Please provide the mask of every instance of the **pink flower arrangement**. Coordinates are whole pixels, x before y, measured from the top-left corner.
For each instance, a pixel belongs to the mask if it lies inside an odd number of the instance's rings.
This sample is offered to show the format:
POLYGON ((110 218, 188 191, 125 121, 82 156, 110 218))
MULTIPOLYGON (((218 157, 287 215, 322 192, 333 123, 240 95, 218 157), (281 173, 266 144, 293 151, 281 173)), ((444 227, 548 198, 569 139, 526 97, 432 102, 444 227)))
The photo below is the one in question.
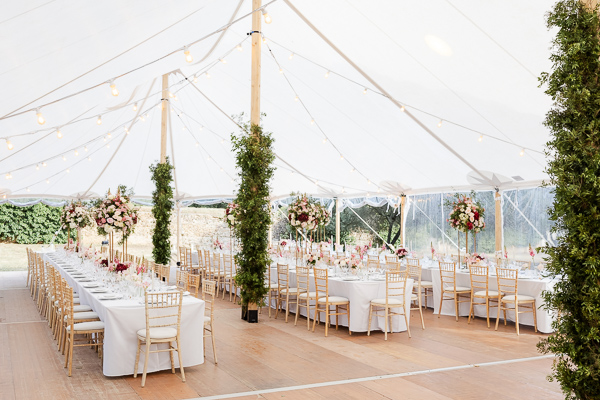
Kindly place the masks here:
POLYGON ((213 249, 216 250, 223 250, 223 245, 217 238, 213 243, 213 249))
POLYGON ((398 250, 397 248, 396 254, 400 260, 404 258, 409 254, 407 250, 403 248, 399 248, 398 250))
POLYGON ((312 199, 311 199, 306 195, 301 195, 288 207, 288 220, 292 226, 306 229, 308 231, 313 231, 320 227, 328 225, 331 218, 330 214, 324 206, 312 199))
POLYGON ((93 219, 92 219, 88 210, 80 204, 72 203, 64 207, 63 211, 60 218, 61 229, 66 230, 67 228, 71 229, 80 228, 85 228, 93 223, 93 219))
POLYGON ((237 203, 233 202, 231 202, 226 207, 224 219, 230 229, 233 229, 235 226, 239 221, 239 217, 241 213, 241 209, 237 203))
POLYGON ((459 197, 452 205, 453 209, 449 217, 448 221, 451 227, 458 229, 459 231, 466 232, 472 231, 476 233, 480 232, 485 228, 484 215, 485 209, 472 199, 465 196, 459 197))
POLYGON ((132 204, 127 196, 118 194, 116 195, 108 195, 106 199, 100 204, 94 212, 96 223, 98 227, 98 234, 105 235, 114 232, 122 232, 124 238, 127 238, 133 231, 138 221, 137 208, 132 204))

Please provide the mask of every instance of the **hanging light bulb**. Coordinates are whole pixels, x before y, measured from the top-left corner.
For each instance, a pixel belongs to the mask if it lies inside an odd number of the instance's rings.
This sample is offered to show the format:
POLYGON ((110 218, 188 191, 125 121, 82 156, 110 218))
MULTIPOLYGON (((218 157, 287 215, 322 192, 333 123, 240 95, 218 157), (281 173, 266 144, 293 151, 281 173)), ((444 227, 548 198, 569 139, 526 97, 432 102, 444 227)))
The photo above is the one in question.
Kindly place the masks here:
POLYGON ((6 177, 4 178, 8 180, 12 178, 11 174, 9 173, 11 172, 8 173, 4 176, 6 177))
POLYGON ((36 112, 37 121, 39 125, 43 125, 46 122, 44 117, 43 116, 40 108, 38 108, 37 107, 36 112))
POLYGON ((296 95, 294 100, 297 101, 299 101, 299 97, 296 95))
POLYGON ((242 48, 241 44, 238 44, 236 47, 237 50, 241 52, 243 51, 243 46, 242 48))
POLYGON ((90 162, 92 161, 91 157, 88 156, 87 160, 90 162))
POLYGON ((405 107, 403 104, 400 109, 401 112, 405 112, 405 107))
POLYGON ((47 165, 46 161, 45 163, 44 161, 42 164, 43 167, 46 167, 47 165))
POLYGON ((9 150, 13 150, 14 147, 10 140, 6 139, 6 145, 8 149, 9 150))
POLYGON ((36 164, 36 170, 39 170, 40 169, 40 165, 38 164, 36 164))
POLYGON ((353 167, 350 171, 351 173, 355 172, 355 168, 353 167))
POLYGON ((366 193, 366 197, 370 197, 370 193, 366 193))
POLYGON ((364 88, 363 93, 365 96, 367 93, 367 88, 364 88))
POLYGON ((196 147, 199 147, 199 142, 196 142, 195 146, 196 144, 196 147))
POLYGON ((198 79, 196 75, 194 75, 193 78, 193 82, 196 83, 198 82, 198 79))
POLYGON ((110 139, 111 139, 112 135, 111 132, 108 132, 107 134, 107 138, 110 139))
POLYGON ((60 129, 57 129, 56 134, 58 139, 61 139, 63 136, 62 131, 61 133, 60 129))
POLYGON ((128 128, 125 127, 124 129, 126 134, 129 135, 130 132, 128 128))
POLYGON ((203 127, 205 126, 201 125, 200 124, 199 131, 201 131, 205 128, 203 127))
POLYGON ((221 142, 221 144, 224 144, 225 143, 225 139, 222 139, 221 142))
POLYGON ((106 147, 108 149, 110 149, 110 144, 107 144, 106 147))
POLYGON ((313 125, 315 124, 315 120, 313 119, 311 119, 310 124, 313 125))
POLYGON ((263 9, 262 12, 263 17, 266 24, 270 24, 272 22, 272 18, 269 13, 268 13, 266 9, 263 9))
POLYGON ((66 156, 64 154, 62 157, 62 160, 66 162, 67 160, 66 156))
POLYGON ((96 125, 101 125, 102 123, 102 119, 101 115, 99 115, 96 122, 98 124, 96 125))
POLYGON ((280 75, 281 74, 285 73, 284 72, 284 71, 281 67, 279 70, 280 75))
POLYGON ((86 152, 88 152, 88 149, 85 145, 84 150, 86 152))
POLYGON ((78 156, 79 154, 78 150, 76 149, 74 152, 75 156, 78 156))
POLYGON ((221 166, 220 171, 223 172, 223 168, 221 166))
POLYGON ((263 36, 262 39, 263 44, 265 44, 267 42, 267 38, 263 36))
POLYGON ((340 160, 343 160, 344 158, 342 154, 340 154, 340 160))
POLYGON ((319 185, 319 181, 317 179, 315 182, 315 185, 319 186, 317 185, 319 185))
POLYGON ((169 90, 168 94, 170 98, 174 98, 174 94, 170 91, 169 90))
POLYGON ((327 142, 327 138, 324 138, 322 141, 323 144, 326 144, 327 142))
POLYGON ((524 147, 523 150, 522 148, 519 154, 520 156, 524 156, 525 152, 525 151, 524 147))
POLYGON ((294 56, 294 53, 291 53, 288 58, 290 60, 292 60, 294 56))
POLYGON ((479 142, 482 142, 483 140, 483 135, 480 135, 478 139, 479 142))
POLYGON ((132 108, 134 110, 132 111, 137 111, 138 108, 137 103, 135 103, 132 108))
POLYGON ((46 183, 49 184, 50 182, 50 180, 48 179, 46 179, 46 183))
POLYGON ((30 188, 28 186, 26 189, 27 192, 30 192, 30 188))
POLYGON ((184 49, 185 60, 188 64, 189 63, 193 62, 193 57, 190 52, 188 46, 185 46, 184 49))
POLYGON ((106 142, 107 141, 107 137, 105 137, 107 136, 103 137, 103 141, 106 142))
POLYGON ((70 173, 70 169, 68 167, 66 170, 66 173, 70 173))
POLYGON ((226 64, 227 63, 226 59, 221 59, 219 60, 222 64, 226 64))
POLYGON ((207 73, 206 71, 205 76, 208 80, 209 78, 210 80, 211 76, 208 71, 207 73))
POLYGON ((119 95, 119 91, 117 88, 115 82, 114 84, 114 79, 113 79, 109 81, 109 85, 111 90, 111 94, 116 97, 117 96, 119 95))
POLYGON ((327 80, 328 77, 329 79, 330 73, 329 69, 325 74, 324 76, 327 80))
POLYGON ((440 120, 437 125, 438 128, 441 128, 443 121, 444 120, 440 120))
POLYGON ((370 186, 371 182, 370 180, 369 180, 367 180, 367 184, 369 184, 370 186))

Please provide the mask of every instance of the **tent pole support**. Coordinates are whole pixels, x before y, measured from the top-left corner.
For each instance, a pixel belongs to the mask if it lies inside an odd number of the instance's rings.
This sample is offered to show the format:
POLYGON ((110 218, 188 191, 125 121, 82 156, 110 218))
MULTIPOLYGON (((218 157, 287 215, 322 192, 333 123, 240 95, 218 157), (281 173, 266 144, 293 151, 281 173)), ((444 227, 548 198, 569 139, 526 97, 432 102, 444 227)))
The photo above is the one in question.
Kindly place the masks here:
POLYGON ((168 107, 168 73, 162 76, 162 93, 161 116, 161 136, 160 163, 163 164, 166 162, 167 134, 167 129, 168 107))
MULTIPOLYGON (((262 43, 261 36, 261 22, 262 12, 257 11, 252 14, 252 35, 251 86, 251 125, 260 125, 260 105, 261 73, 261 47, 262 43)), ((258 10, 261 6, 262 0, 253 0, 252 3, 253 10, 258 10)))
POLYGON ((503 245, 503 234, 502 201, 502 195, 500 190, 496 189, 495 196, 495 252, 502 251, 503 245))
POLYGON ((336 242, 335 251, 339 251, 341 237, 340 236, 341 227, 340 218, 340 209, 341 203, 339 198, 335 198, 336 203, 335 205, 336 209, 335 222, 336 229, 335 227, 336 242))
POLYGON ((403 193, 403 195, 401 195, 400 212, 401 219, 400 224, 400 228, 401 232, 400 237, 401 246, 405 248, 406 248, 405 241, 405 221, 406 223, 405 213, 406 197, 403 193))

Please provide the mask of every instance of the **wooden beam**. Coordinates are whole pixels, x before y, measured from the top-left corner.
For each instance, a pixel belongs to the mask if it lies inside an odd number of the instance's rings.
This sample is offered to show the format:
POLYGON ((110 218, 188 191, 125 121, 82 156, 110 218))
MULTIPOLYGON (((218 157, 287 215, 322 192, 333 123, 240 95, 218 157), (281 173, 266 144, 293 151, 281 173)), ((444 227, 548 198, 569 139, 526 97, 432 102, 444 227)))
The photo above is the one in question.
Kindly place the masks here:
POLYGON ((161 142, 160 163, 166 163, 167 141, 167 123, 169 103, 168 98, 169 98, 168 81, 168 73, 162 76, 162 92, 161 115, 161 142))
POLYGON ((339 198, 335 198, 336 204, 336 212, 335 219, 336 229, 335 233, 336 237, 336 242, 335 251, 337 251, 340 246, 340 233, 341 229, 340 216, 340 209, 341 203, 339 198))
POLYGON ((400 211, 401 215, 400 228, 401 232, 400 239, 401 243, 400 243, 402 247, 406 248, 405 241, 405 234, 404 230, 405 222, 405 213, 406 197, 407 196, 403 195, 401 196, 401 200, 400 207, 401 207, 400 211))
MULTIPOLYGON (((261 70, 261 46, 262 42, 260 33, 261 29, 261 19, 262 13, 259 11, 255 11, 252 16, 252 55, 251 62, 251 124, 260 125, 260 92, 261 70)), ((260 8, 262 0, 253 0, 252 5, 254 11, 260 8)))
POLYGON ((496 191, 495 196, 495 251, 502 251, 503 245, 503 225, 502 220, 503 222, 502 215, 502 197, 500 191, 496 191))

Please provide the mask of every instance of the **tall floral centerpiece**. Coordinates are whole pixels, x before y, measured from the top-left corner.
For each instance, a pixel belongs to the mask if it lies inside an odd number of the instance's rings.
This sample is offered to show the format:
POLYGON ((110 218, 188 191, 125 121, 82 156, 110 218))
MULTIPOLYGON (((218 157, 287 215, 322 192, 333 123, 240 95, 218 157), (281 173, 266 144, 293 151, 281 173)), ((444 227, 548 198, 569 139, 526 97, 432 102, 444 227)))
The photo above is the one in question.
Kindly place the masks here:
POLYGON ((451 204, 452 206, 452 210, 449 216, 448 221, 451 226, 459 231, 458 239, 459 251, 458 249, 459 263, 460 265, 460 232, 464 232, 466 237, 466 251, 469 252, 468 245, 468 238, 469 232, 472 232, 474 236, 474 252, 476 252, 476 234, 482 231, 485 227, 484 214, 485 210, 479 202, 475 201, 473 197, 468 197, 463 195, 457 194, 451 204))
POLYGON ((304 230, 307 235, 307 239, 313 240, 316 236, 317 242, 320 236, 323 240, 325 236, 325 228, 330 222, 331 216, 325 207, 305 194, 299 196, 288 208, 288 220, 291 226, 296 228, 296 240, 298 230, 304 230))
POLYGON ((114 243, 114 233, 122 233, 123 256, 127 255, 127 239, 133 232, 138 221, 137 208, 133 205, 128 196, 119 192, 115 195, 110 194, 110 190, 106 197, 97 207, 94 212, 94 215, 98 229, 98 235, 109 235, 109 250, 110 258, 113 259, 114 243))
POLYGON ((70 229, 77 229, 77 247, 80 243, 80 229, 92 225, 93 220, 88 209, 84 207, 80 202, 76 204, 72 202, 71 204, 65 206, 61 215, 60 220, 62 230, 67 230, 68 242, 70 239, 70 229))

